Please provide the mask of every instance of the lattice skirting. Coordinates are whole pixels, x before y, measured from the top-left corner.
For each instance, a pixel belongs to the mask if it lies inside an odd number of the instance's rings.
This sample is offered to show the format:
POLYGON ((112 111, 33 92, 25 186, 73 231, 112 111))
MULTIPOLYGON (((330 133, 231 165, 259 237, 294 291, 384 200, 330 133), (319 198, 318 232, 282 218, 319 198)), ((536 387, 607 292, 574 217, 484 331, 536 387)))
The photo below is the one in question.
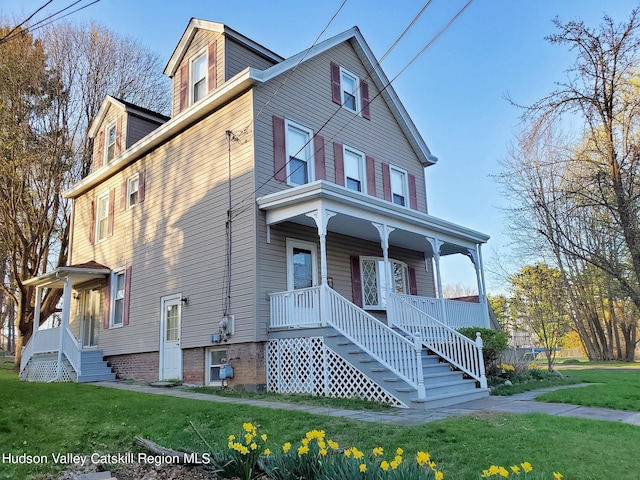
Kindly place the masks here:
POLYGON ((384 403, 401 408, 404 404, 325 345, 322 336, 311 338, 296 338, 272 340, 267 343, 267 389, 272 392, 308 394, 320 396, 347 398, 359 398, 384 403))
POLYGON ((48 382, 52 381, 63 382, 70 382, 74 381, 73 372, 63 361, 61 372, 61 379, 56 380, 57 366, 57 360, 38 361, 32 358, 24 371, 20 376, 22 380, 33 382, 48 382))

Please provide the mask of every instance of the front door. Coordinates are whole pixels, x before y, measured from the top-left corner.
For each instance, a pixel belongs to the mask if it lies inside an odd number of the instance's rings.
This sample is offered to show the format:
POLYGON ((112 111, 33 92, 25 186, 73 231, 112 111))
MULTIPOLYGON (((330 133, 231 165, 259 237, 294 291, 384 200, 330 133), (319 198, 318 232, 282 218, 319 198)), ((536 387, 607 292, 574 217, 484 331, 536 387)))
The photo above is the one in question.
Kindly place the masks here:
POLYGON ((317 277, 317 249, 315 244, 287 238, 287 288, 290 293, 288 309, 293 316, 293 323, 298 324, 319 323, 319 293, 318 289, 310 290, 310 287, 318 286, 317 277))
POLYGON ((82 297, 82 316, 81 329, 82 347, 85 348, 97 346, 97 333, 101 324, 99 317, 101 313, 101 306, 100 289, 94 289, 83 292, 82 297))
POLYGON ((180 346, 181 324, 181 296, 163 297, 162 304, 161 339, 160 348, 160 380, 175 379, 182 379, 182 352, 180 346))

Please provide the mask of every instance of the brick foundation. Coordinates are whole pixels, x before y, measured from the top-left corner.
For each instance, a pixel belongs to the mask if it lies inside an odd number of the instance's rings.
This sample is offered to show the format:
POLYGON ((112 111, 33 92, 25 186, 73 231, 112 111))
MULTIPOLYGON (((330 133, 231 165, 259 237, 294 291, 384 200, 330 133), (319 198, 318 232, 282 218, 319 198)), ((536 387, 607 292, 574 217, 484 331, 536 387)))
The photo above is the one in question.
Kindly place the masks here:
POLYGON ((104 359, 113 370, 118 379, 129 379, 138 382, 152 382, 158 380, 159 368, 159 352, 148 352, 146 353, 106 356, 104 359))
POLYGON ((183 384, 200 385, 204 385, 205 379, 205 348, 195 348, 193 349, 187 349, 183 350, 183 384))
POLYGON ((245 344, 232 344, 227 346, 227 358, 234 369, 234 378, 229 380, 228 385, 233 388, 244 389, 250 391, 262 391, 266 389, 265 343, 249 343, 245 344))

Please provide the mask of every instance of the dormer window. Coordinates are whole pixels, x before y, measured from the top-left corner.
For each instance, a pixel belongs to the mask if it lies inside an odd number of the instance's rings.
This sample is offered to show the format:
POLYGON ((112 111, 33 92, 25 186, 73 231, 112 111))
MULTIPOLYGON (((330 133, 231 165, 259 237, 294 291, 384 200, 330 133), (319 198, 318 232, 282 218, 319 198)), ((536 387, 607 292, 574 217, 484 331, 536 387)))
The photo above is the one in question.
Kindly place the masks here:
POLYGON ((191 63, 191 97, 192 103, 195 103, 203 98, 207 92, 207 58, 206 53, 203 53, 193 59, 191 63))
POLYGON ((116 140, 117 134, 116 129, 116 125, 117 124, 113 123, 106 128, 105 135, 106 135, 105 142, 106 146, 105 153, 105 163, 108 163, 115 158, 116 150, 116 140))

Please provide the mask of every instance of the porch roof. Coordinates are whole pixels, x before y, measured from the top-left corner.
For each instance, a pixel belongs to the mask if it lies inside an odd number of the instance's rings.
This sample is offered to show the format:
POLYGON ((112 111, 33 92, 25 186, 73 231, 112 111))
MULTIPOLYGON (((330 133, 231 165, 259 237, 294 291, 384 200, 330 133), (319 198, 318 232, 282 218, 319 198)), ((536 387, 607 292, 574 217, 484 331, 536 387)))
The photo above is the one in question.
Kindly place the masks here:
POLYGON ((324 180, 319 180, 314 182, 263 196, 257 199, 258 207, 265 211, 267 226, 286 221, 316 227, 314 216, 320 210, 332 215, 327 224, 327 231, 334 232, 373 241, 380 241, 379 234, 373 223, 386 225, 394 229, 389 238, 389 244, 416 250, 431 251, 430 243, 425 238, 435 238, 444 242, 440 255, 463 253, 463 249, 472 248, 479 244, 488 242, 489 236, 482 233, 427 214, 394 204, 385 200, 367 195, 324 180))
POLYGON ((111 269, 94 261, 91 261, 86 263, 62 267, 59 267, 52 271, 39 276, 27 280, 22 284, 30 286, 54 288, 63 288, 66 279, 71 277, 72 285, 79 284, 91 280, 99 278, 103 278, 111 272, 111 269))

